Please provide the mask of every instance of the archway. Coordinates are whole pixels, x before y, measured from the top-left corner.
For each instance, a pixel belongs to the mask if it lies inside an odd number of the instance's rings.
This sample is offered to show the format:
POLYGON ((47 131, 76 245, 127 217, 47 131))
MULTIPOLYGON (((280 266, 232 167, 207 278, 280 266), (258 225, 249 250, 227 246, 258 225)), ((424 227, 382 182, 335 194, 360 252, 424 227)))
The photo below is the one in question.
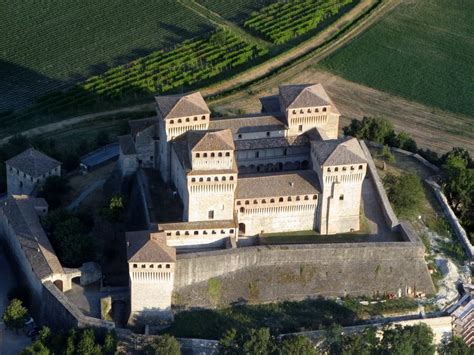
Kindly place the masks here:
POLYGON ((245 232, 246 228, 245 223, 239 223, 239 234, 241 234, 245 235, 245 232))
POLYGON ((62 293, 63 291, 63 281, 61 280, 57 280, 52 283, 55 285, 62 293))

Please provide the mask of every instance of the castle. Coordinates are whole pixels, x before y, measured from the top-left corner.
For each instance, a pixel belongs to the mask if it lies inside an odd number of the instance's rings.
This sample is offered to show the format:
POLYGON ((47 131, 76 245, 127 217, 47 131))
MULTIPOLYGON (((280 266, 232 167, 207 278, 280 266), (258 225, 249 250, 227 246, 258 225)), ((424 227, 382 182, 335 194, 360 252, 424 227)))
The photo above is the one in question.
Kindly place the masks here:
POLYGON ((149 230, 127 233, 127 239, 131 288, 131 309, 134 314, 146 310, 162 311, 170 307, 177 248, 193 246, 219 245, 227 241, 235 244, 240 240, 263 233, 315 230, 324 235, 352 232, 360 230, 361 190, 367 167, 366 157, 356 138, 338 138, 340 114, 321 84, 280 86, 278 95, 261 98, 262 113, 233 118, 211 118, 211 112, 200 93, 156 97, 156 118, 130 121, 131 134, 119 137, 120 153, 118 165, 123 176, 130 176, 142 168, 158 169, 164 181, 172 185, 183 204, 182 222, 150 224, 149 230))

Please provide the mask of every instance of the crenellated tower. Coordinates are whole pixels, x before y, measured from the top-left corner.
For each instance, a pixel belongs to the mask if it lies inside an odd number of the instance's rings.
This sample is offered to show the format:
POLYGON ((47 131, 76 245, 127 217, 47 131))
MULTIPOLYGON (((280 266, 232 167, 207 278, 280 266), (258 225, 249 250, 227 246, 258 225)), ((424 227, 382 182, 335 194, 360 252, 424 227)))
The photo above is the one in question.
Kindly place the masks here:
POLYGON ((319 212, 316 223, 321 234, 332 234, 352 232, 360 229, 360 210, 362 194, 362 185, 366 173, 367 163, 363 152, 356 138, 349 137, 340 139, 322 141, 314 139, 311 143, 311 155, 313 167, 317 174, 322 191, 322 200, 320 201, 319 212))
POLYGON ((159 167, 163 178, 166 182, 170 180, 170 167, 171 153, 170 142, 176 138, 191 130, 207 130, 209 126, 210 116, 210 111, 201 94, 198 92, 192 94, 182 95, 160 96, 155 97, 156 103, 156 110, 158 119, 159 153, 159 167))

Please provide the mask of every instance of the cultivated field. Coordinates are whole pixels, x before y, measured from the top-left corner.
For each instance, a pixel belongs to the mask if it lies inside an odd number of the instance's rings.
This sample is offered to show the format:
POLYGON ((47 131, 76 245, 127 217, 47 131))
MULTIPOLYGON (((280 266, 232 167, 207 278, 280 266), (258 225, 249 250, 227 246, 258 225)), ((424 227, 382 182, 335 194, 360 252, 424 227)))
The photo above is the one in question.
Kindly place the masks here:
MULTIPOLYGON (((474 22, 472 16, 474 12, 474 2, 461 0, 426 0, 424 1, 405 1, 376 25, 320 63, 325 68, 349 80, 420 102, 424 104, 467 115, 474 116, 473 82, 474 74, 474 22)), ((433 120, 445 120, 441 116, 433 120)), ((430 125, 437 125, 435 121, 430 125)))
POLYGON ((259 10, 263 7, 275 1, 273 0, 231 0, 233 1, 225 0, 198 0, 198 2, 210 10, 218 14, 224 18, 232 21, 238 24, 242 24, 252 13, 259 10))
POLYGON ((119 0, 43 1, 17 1, 12 0, 2 2, 0 14, 0 111, 10 107, 17 107, 29 102, 38 95, 94 73, 102 72, 111 66, 128 62, 129 58, 135 58, 159 49, 171 46, 185 39, 196 37, 213 29, 212 25, 207 20, 173 0, 119 0))

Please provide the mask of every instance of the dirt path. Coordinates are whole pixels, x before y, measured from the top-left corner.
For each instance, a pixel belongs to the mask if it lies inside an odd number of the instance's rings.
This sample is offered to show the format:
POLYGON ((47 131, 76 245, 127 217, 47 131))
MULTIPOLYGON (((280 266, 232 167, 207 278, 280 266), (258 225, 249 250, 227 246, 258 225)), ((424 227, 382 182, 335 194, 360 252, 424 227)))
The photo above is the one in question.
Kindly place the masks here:
POLYGON ((344 117, 341 121, 341 127, 347 125, 352 117, 360 119, 364 116, 386 117, 393 123, 397 131, 404 131, 412 135, 420 147, 427 148, 440 152, 448 151, 454 146, 464 147, 474 154, 474 131, 473 118, 449 112, 439 110, 358 84, 346 80, 331 73, 319 70, 312 67, 307 68, 289 77, 283 77, 269 85, 261 86, 259 91, 255 90, 251 93, 241 93, 238 97, 227 98, 213 107, 221 113, 235 113, 238 108, 250 112, 257 112, 261 109, 258 97, 276 93, 278 85, 289 83, 322 83, 330 96, 334 101, 344 117))

